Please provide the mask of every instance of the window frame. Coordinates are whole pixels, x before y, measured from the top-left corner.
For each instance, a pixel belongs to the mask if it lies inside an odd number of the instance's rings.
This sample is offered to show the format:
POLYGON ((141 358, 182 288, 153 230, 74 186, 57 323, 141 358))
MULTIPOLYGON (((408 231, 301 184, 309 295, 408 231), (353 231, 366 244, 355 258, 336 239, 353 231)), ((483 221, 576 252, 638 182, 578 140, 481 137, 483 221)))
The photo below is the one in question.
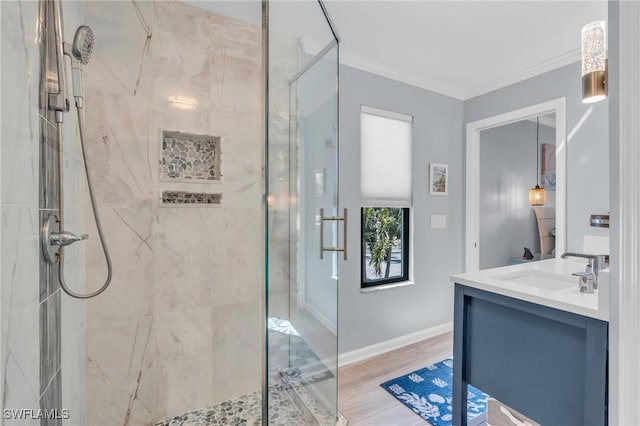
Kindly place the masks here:
POLYGON ((402 264, 401 268, 402 274, 399 276, 369 280, 366 277, 366 269, 367 265, 366 254, 366 248, 364 240, 364 231, 365 222, 363 218, 365 208, 385 208, 385 207, 372 206, 368 207, 361 207, 360 216, 361 225, 360 234, 360 252, 361 274, 360 285, 361 289, 368 289, 380 286, 405 282, 409 282, 410 267, 410 250, 411 246, 410 239, 410 207, 386 207, 387 208, 398 208, 402 209, 402 239, 401 243, 402 249, 402 264))

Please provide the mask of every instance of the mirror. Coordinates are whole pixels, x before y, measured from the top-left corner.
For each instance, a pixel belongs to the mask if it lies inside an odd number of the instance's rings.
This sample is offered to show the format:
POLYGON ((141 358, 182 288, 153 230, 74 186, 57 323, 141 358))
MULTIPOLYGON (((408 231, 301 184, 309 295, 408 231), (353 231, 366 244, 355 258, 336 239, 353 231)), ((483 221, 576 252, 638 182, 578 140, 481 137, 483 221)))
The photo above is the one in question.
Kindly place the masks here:
POLYGON ((490 117, 467 124, 467 175, 466 214, 467 228, 466 267, 468 272, 516 263, 525 255, 523 241, 529 241, 532 254, 539 260, 561 254, 566 250, 566 243, 566 98, 564 97, 490 117), (542 173, 545 169, 545 179, 553 180, 553 186, 549 181, 546 206, 530 207, 528 195, 530 188, 540 183, 544 186, 542 173), (539 165, 542 152, 537 146, 543 147, 550 163, 555 153, 554 180, 550 175, 550 164, 539 165), (535 120, 541 118, 546 124, 539 127, 537 136, 535 120), (540 245, 547 246, 552 244, 554 248, 548 248, 545 253, 540 253, 540 245), (538 229, 539 220, 543 217, 548 218, 539 222, 543 229, 542 236, 538 229), (542 245, 540 237, 549 237, 553 227, 553 238, 544 238, 542 245), (492 250, 481 250, 485 246, 492 250), (542 128, 542 140, 539 136, 542 128))
MULTIPOLYGON (((480 269, 480 254, 482 250, 480 236, 480 197, 485 196, 480 184, 480 134, 482 130, 513 122, 555 110, 556 116, 556 256, 565 251, 597 251, 608 255, 608 229, 591 227, 589 221, 590 214, 601 214, 609 211, 609 177, 608 100, 594 104, 583 104, 581 100, 580 62, 576 61, 565 66, 478 97, 467 100, 465 105, 467 150, 466 239, 466 271, 472 271, 480 269)), ((534 174, 530 173, 530 185, 534 185, 534 174)))
POLYGON ((551 112, 480 131, 480 185, 481 191, 479 211, 480 215, 479 227, 480 236, 479 269, 485 269, 546 259, 555 256, 556 212, 556 157, 555 112, 551 112), (546 200, 542 206, 531 207, 528 194, 530 189, 537 185, 545 190, 546 200))

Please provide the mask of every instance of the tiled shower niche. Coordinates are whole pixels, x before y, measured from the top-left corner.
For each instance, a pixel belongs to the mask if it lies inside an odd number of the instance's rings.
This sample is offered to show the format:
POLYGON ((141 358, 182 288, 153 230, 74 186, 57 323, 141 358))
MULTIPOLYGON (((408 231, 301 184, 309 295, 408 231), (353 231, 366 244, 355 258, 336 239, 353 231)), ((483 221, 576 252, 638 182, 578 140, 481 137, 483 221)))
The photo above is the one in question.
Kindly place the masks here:
POLYGON ((222 197, 222 193, 195 193, 183 191, 162 191, 162 204, 183 204, 190 205, 199 204, 210 205, 221 204, 222 197))
POLYGON ((172 131, 162 131, 162 147, 160 165, 160 178, 164 180, 216 181, 221 179, 221 138, 216 136, 194 134, 172 131))

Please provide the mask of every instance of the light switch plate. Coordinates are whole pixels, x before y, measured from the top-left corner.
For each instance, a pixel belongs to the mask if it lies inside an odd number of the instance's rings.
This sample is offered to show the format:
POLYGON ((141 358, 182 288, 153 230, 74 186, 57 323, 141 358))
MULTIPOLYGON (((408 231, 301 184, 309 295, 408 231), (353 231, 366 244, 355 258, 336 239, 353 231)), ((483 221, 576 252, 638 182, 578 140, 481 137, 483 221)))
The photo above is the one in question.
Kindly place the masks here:
POLYGON ((431 228, 434 229, 442 229, 446 228, 446 215, 431 215, 431 228))

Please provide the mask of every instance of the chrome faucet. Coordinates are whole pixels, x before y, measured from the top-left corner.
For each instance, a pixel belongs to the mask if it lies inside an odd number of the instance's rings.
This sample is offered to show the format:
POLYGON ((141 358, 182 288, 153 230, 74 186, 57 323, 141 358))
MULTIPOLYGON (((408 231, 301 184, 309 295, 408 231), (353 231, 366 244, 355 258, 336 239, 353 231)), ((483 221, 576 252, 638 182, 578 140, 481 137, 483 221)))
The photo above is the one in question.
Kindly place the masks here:
POLYGON ((605 268, 605 255, 594 255, 568 252, 561 255, 563 259, 567 257, 576 257, 589 259, 589 262, 584 272, 573 273, 572 275, 580 277, 579 286, 579 291, 582 293, 592 293, 598 289, 598 275, 600 270, 605 268))
POLYGON ((62 231, 58 233, 51 233, 49 239, 51 245, 55 245, 63 247, 74 243, 78 241, 85 240, 89 238, 89 234, 83 234, 79 236, 67 231, 62 231))

